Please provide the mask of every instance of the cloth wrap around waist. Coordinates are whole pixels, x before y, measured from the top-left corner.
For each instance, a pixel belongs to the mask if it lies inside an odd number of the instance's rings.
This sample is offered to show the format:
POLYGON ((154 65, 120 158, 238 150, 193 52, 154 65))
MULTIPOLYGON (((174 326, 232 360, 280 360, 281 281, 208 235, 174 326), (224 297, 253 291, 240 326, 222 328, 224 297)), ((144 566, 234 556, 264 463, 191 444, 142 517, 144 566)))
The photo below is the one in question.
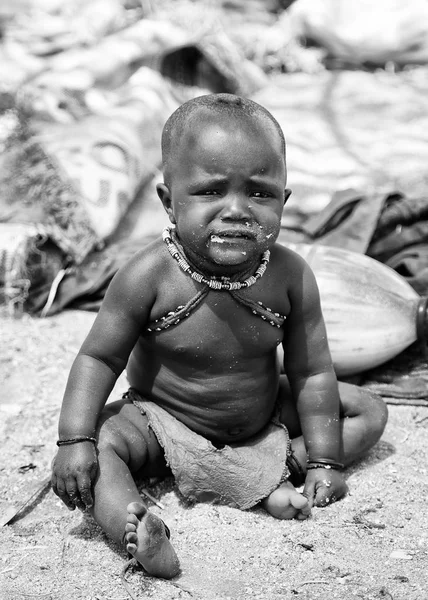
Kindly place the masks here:
POLYGON ((192 501, 219 503, 244 510, 254 506, 273 491, 290 476, 289 469, 285 463, 290 452, 290 441, 287 429, 275 416, 262 431, 243 442, 230 444, 220 448, 215 447, 210 441, 193 431, 165 410, 153 402, 144 400, 135 390, 131 389, 124 395, 148 418, 149 424, 164 451, 166 461, 172 472, 179 490, 183 496, 192 501))

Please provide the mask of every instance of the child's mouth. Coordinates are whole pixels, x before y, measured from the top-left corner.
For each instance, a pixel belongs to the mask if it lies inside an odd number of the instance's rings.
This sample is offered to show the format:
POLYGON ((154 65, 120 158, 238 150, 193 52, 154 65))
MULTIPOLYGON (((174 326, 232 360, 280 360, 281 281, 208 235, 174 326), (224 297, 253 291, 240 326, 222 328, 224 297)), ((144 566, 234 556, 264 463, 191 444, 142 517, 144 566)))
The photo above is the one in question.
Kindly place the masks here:
POLYGON ((222 244, 227 243, 233 243, 245 241, 250 241, 254 240, 254 236, 253 236, 247 232, 241 231, 226 231, 228 232, 223 232, 211 235, 210 238, 211 242, 222 244))

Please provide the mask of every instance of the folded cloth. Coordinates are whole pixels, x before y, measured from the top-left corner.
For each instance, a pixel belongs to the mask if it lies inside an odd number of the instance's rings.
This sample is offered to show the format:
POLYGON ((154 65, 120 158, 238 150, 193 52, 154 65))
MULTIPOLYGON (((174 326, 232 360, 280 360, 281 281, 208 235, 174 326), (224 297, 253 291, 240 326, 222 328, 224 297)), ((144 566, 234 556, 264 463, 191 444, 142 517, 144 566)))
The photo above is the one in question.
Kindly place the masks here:
POLYGON ((390 383, 386 383, 370 381, 363 386, 365 388, 384 397, 386 403, 393 404, 404 404, 428 406, 428 385, 426 379, 414 377, 415 378, 402 378, 390 383))
POLYGON ((428 242, 428 220, 424 220, 405 225, 398 224, 395 229, 384 236, 376 239, 370 244, 367 251, 367 255, 381 262, 386 263, 403 250, 411 248, 428 242))
POLYGON ((313 243, 337 247, 365 254, 377 227, 377 223, 388 197, 385 193, 364 194, 352 189, 334 193, 332 200, 323 211, 309 219, 304 225, 303 229, 310 236, 313 243))
POLYGON ((386 363, 375 368, 361 375, 358 384, 365 389, 381 395, 387 404, 396 404, 422 406, 428 406, 428 350, 425 341, 420 340, 414 343, 401 353, 386 363))
POLYGON ((287 242, 317 244, 332 246, 365 254, 376 230, 378 221, 389 196, 383 192, 367 194, 351 188, 334 193, 330 202, 322 211, 310 217, 303 223, 292 229, 282 227, 278 241, 287 244, 287 242))
POLYGON ((141 412, 147 416, 149 423, 165 453, 166 461, 174 476, 180 492, 191 501, 221 503, 243 510, 251 508, 267 496, 289 477, 289 470, 285 462, 290 452, 290 442, 287 428, 274 418, 262 431, 244 442, 217 448, 209 440, 194 432, 154 402, 144 400, 134 389, 130 389, 127 396, 141 412))
MULTIPOLYGON (((421 243, 405 248, 384 262, 385 264, 393 269, 406 279, 411 286, 421 295, 428 295, 428 243, 421 243)), ((428 240, 428 234, 426 239, 428 240)))
POLYGON ((279 241, 287 244, 288 242, 327 245, 365 254, 387 265, 396 271, 421 295, 428 295, 428 203, 425 197, 408 198, 398 191, 365 194, 352 189, 339 191, 334 195, 330 203, 319 213, 313 216, 295 230, 281 229, 279 241))

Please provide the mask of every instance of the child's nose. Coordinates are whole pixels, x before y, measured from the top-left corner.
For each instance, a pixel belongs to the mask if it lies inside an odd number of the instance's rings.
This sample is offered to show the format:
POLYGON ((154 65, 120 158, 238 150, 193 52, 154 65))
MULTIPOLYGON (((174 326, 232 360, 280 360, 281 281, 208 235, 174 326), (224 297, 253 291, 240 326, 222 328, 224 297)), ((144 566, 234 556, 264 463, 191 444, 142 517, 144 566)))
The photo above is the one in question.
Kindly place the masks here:
POLYGON ((221 213, 221 217, 224 219, 230 219, 237 220, 245 219, 249 218, 250 214, 250 209, 248 197, 244 195, 238 194, 228 194, 225 199, 224 206, 221 213))

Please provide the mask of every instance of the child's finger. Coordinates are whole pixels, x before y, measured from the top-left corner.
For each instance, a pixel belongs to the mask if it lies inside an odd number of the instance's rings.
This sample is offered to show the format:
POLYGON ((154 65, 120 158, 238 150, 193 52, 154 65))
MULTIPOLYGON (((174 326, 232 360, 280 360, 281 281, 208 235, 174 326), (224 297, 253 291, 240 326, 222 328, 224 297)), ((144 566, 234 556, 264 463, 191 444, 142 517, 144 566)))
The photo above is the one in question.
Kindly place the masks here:
POLYGON ((334 472, 324 479, 321 480, 316 487, 315 504, 316 506, 325 507, 343 497, 348 492, 348 486, 341 476, 334 472))
POLYGON ((85 510, 85 506, 82 501, 77 487, 77 483, 74 479, 72 480, 67 480, 66 485, 67 494, 70 502, 74 505, 73 506, 78 508, 81 510, 85 510))
POLYGON ((60 479, 56 479, 55 483, 52 484, 52 487, 55 494, 62 500, 69 510, 74 510, 75 506, 69 498, 64 482, 60 479))
POLYGON ((86 508, 91 508, 93 504, 92 489, 92 483, 89 477, 82 477, 78 479, 78 488, 80 495, 82 501, 86 508))
POLYGON ((302 520, 306 519, 311 515, 311 511, 312 505, 309 501, 305 496, 301 497, 304 498, 305 502, 300 504, 299 508, 299 512, 296 518, 300 520, 302 520))
POLYGON ((324 507, 331 503, 334 500, 330 497, 331 495, 330 491, 325 488, 320 488, 322 489, 318 489, 316 494, 315 501, 315 505, 320 507, 324 507))
POLYGON ((307 499, 309 511, 310 511, 314 504, 315 491, 315 487, 314 484, 306 482, 303 492, 303 496, 307 499))

